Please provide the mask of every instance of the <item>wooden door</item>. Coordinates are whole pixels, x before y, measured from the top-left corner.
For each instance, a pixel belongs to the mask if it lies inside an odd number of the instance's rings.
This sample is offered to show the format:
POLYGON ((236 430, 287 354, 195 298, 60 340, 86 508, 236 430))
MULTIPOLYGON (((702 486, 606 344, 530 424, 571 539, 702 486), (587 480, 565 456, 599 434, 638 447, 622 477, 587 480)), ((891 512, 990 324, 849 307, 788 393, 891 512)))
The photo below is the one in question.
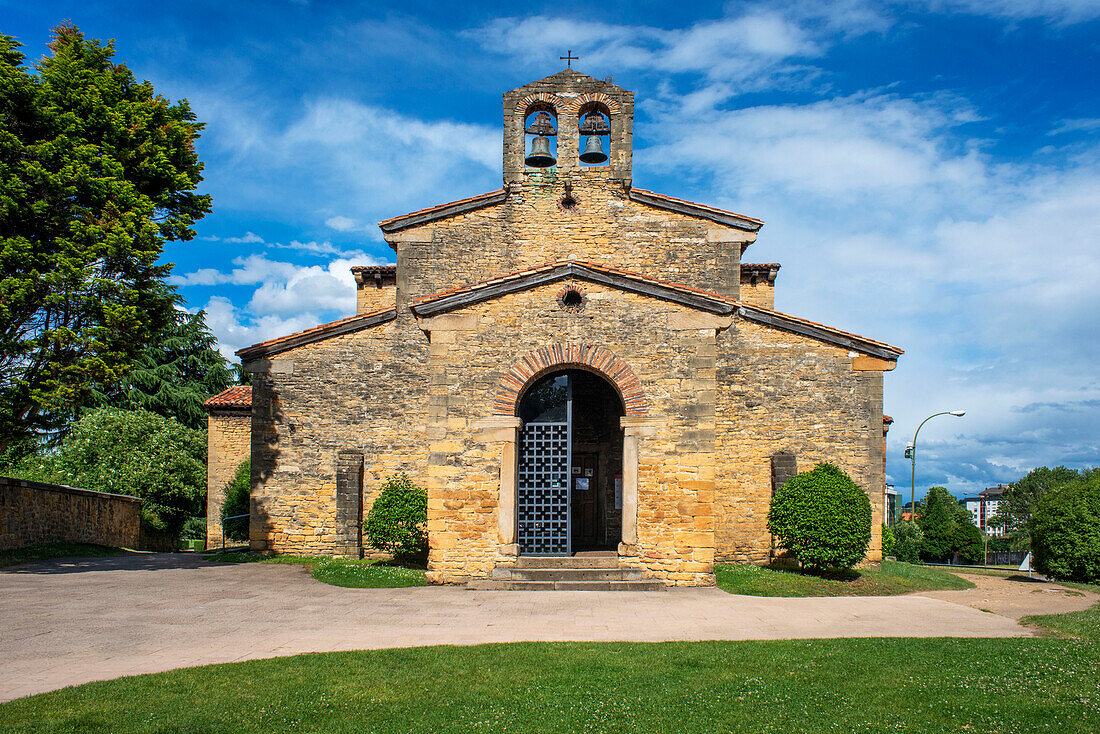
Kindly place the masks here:
POLYGON ((593 453, 574 453, 572 457, 571 479, 572 483, 572 503, 571 507, 572 521, 572 543, 574 552, 594 549, 598 542, 598 505, 597 501, 598 489, 598 455, 593 453))

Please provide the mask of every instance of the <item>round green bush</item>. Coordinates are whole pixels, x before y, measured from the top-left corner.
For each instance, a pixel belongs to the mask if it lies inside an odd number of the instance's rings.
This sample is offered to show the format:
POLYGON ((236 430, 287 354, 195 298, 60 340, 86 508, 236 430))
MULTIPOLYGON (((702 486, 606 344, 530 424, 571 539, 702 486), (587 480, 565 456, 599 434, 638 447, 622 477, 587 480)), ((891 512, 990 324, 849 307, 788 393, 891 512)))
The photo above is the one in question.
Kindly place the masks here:
POLYGON ((850 568, 863 559, 870 541, 872 512, 868 497, 848 475, 832 464, 820 462, 814 469, 798 474, 780 487, 772 499, 768 517, 768 526, 781 546, 794 553, 803 566, 813 569, 850 568))
POLYGON ((246 460, 239 465, 234 477, 226 486, 226 492, 222 510, 223 533, 226 539, 242 541, 249 539, 249 517, 239 517, 250 513, 250 493, 251 483, 250 460, 246 460))
POLYGON ((895 537, 894 556, 898 561, 915 564, 920 562, 920 548, 924 539, 923 532, 916 522, 903 520, 895 524, 893 529, 895 537))
POLYGON ((1049 489, 1039 497, 1029 523, 1033 561, 1039 572, 1057 579, 1088 583, 1100 581, 1100 472, 1089 472, 1083 478, 1049 489))
POLYGON ((372 505, 364 524, 364 530, 370 545, 376 549, 391 553, 396 560, 411 561, 423 561, 427 555, 427 494, 425 490, 413 483, 404 472, 386 479, 379 495, 372 505))

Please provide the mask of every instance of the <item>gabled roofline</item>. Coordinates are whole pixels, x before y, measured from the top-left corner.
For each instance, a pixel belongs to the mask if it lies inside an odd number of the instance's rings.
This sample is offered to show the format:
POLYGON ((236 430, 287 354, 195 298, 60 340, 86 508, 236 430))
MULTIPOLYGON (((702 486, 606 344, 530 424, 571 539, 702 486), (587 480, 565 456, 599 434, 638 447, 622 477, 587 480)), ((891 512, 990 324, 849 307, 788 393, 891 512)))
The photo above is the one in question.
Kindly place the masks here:
POLYGON ((508 187, 459 200, 446 203, 380 221, 378 225, 385 234, 396 232, 411 227, 453 216, 500 203, 506 200, 508 195, 508 187))
POLYGON ((735 228, 751 232, 757 232, 763 226, 764 222, 758 219, 658 193, 640 188, 630 188, 628 192, 628 198, 634 201, 663 209, 706 219, 735 228))
POLYGON ((717 294, 674 283, 669 283, 628 271, 624 271, 593 263, 574 261, 560 261, 519 271, 504 276, 463 287, 433 294, 416 299, 411 306, 413 313, 420 317, 428 317, 488 300, 498 296, 569 278, 575 278, 613 286, 623 290, 650 296, 718 314, 732 314, 736 303, 717 294))
POLYGON ((857 351, 886 360, 896 361, 905 351, 894 346, 784 313, 744 303, 738 301, 738 315, 745 319, 813 338, 827 343, 857 351))
POLYGON ((294 348, 340 335, 352 333, 388 322, 396 318, 396 308, 389 308, 341 319, 288 335, 269 340, 241 349, 236 352, 243 362, 266 357, 294 348))

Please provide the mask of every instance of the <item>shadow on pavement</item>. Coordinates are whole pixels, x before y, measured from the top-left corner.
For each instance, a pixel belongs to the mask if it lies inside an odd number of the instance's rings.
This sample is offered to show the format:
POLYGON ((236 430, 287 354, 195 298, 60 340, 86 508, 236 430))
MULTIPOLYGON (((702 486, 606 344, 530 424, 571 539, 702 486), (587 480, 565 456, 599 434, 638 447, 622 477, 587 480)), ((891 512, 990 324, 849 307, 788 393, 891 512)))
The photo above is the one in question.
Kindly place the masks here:
POLYGON ((0 573, 17 574, 61 574, 106 571, 138 571, 184 569, 224 565, 210 563, 204 556, 193 553, 155 553, 127 552, 119 555, 98 557, 70 557, 31 562, 0 569, 0 573))

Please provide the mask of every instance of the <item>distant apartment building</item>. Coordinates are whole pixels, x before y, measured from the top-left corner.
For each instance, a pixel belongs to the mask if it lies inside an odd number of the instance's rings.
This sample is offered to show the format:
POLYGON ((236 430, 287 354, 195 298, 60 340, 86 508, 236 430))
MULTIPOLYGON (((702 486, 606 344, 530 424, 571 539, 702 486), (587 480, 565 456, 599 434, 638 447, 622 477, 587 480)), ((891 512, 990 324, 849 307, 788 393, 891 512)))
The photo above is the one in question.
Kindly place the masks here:
POLYGON ((901 493, 897 491, 893 485, 887 484, 885 488, 884 517, 888 525, 892 525, 900 519, 902 503, 901 493))
POLYGON ((1001 496, 1007 487, 999 484, 997 486, 985 489, 976 496, 964 498, 960 501, 969 512, 975 525, 985 534, 991 536, 1001 536, 1005 534, 1005 529, 1003 525, 991 525, 988 520, 997 513, 1001 496))

